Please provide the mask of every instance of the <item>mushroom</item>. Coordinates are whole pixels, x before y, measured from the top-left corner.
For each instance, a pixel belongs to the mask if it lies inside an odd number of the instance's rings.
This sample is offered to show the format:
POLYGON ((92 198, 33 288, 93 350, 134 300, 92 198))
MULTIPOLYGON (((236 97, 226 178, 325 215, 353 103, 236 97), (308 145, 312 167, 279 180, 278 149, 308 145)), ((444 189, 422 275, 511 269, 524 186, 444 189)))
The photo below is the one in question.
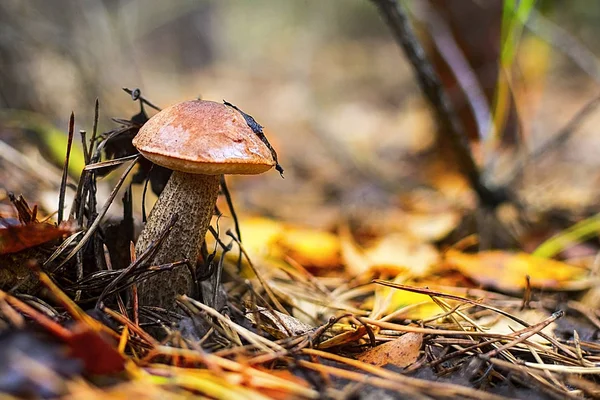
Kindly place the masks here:
MULTIPOLYGON (((276 164, 273 153, 261 138, 247 123, 245 114, 233 107, 210 101, 194 100, 176 104, 159 112, 146 122, 133 140, 134 145, 144 157, 156 164, 172 169, 173 173, 151 212, 147 222, 135 246, 137 255, 142 254, 158 237, 173 214, 178 214, 178 219, 166 238, 150 261, 151 265, 162 265, 187 258, 194 267, 214 210, 219 190, 220 176, 224 174, 259 174, 267 171, 276 164)), ((178 294, 194 295, 196 284, 188 268, 177 268, 143 280, 139 286, 139 303, 173 309, 178 294)))

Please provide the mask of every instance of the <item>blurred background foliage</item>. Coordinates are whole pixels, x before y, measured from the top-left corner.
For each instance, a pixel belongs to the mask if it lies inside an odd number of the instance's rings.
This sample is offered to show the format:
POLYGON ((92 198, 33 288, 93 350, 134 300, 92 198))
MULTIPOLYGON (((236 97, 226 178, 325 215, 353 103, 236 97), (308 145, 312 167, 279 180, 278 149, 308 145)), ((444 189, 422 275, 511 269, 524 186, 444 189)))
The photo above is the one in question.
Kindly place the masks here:
MULTIPOLYGON (((60 166, 65 143, 56 130, 65 130, 71 110, 76 113, 76 129, 91 130, 94 99, 99 97, 101 109, 100 131, 114 127, 109 117, 130 118, 139 108, 120 88, 139 87, 146 98, 163 107, 182 100, 197 97, 218 101, 225 99, 239 106, 264 125, 287 171, 283 181, 276 174, 234 181, 244 208, 313 225, 331 226, 343 215, 374 218, 373 211, 404 205, 406 189, 422 188, 451 199, 452 206, 469 207, 473 201, 447 163, 431 152, 436 136, 436 127, 407 63, 372 4, 365 0, 324 1, 234 0, 206 1, 118 0, 3 0, 0 9, 0 139, 28 153, 40 152, 60 166)), ((560 129, 597 92, 598 76, 591 76, 556 47, 548 46, 563 31, 594 55, 600 51, 597 38, 600 3, 583 0, 561 1, 537 1, 536 12, 544 15, 546 33, 539 37, 526 28, 516 60, 520 63, 527 110, 520 113, 520 123, 526 127, 525 142, 530 149, 560 129)), ((569 143, 548 158, 551 167, 530 168, 519 184, 534 194, 524 195, 531 203, 558 202, 560 206, 585 206, 596 200, 598 140, 594 140, 594 116, 569 143), (573 188, 567 196, 562 189, 567 182, 573 188), (575 160, 580 169, 570 166, 575 160)), ((0 185, 7 190, 28 193, 32 185, 6 171, 0 174, 0 185)), ((408 1, 407 6, 419 16, 420 1, 408 1)), ((429 208, 441 207, 433 194, 427 201, 429 208)), ((505 164, 494 165, 489 174, 501 173, 505 164)), ((413 192, 412 206, 423 198, 413 192)), ((52 212, 52 203, 45 203, 46 212, 52 212)), ((485 2, 471 0, 485 9, 485 2)), ((426 35, 426 26, 417 24, 426 35)))

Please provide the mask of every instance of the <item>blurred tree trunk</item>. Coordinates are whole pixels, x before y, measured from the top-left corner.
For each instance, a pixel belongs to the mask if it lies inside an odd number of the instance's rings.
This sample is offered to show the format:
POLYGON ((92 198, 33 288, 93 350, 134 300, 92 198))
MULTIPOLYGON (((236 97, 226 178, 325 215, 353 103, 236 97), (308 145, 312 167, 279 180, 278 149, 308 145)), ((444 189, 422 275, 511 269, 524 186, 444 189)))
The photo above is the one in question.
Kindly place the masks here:
MULTIPOLYGON (((493 111, 500 66, 501 39, 503 0, 488 0, 484 1, 466 0, 457 1, 447 0, 429 0, 430 9, 448 26, 454 40, 475 77, 480 89, 484 94, 489 109, 493 111)), ((479 141, 481 137, 490 132, 480 132, 471 106, 465 93, 469 88, 462 87, 457 80, 455 68, 440 52, 436 46, 430 46, 433 64, 449 94, 455 110, 459 115, 469 139, 473 142, 479 141)), ((518 145, 519 129, 517 114, 512 95, 509 100, 507 117, 499 136, 503 145, 518 145)), ((431 40, 436 41, 432 36, 431 40)))

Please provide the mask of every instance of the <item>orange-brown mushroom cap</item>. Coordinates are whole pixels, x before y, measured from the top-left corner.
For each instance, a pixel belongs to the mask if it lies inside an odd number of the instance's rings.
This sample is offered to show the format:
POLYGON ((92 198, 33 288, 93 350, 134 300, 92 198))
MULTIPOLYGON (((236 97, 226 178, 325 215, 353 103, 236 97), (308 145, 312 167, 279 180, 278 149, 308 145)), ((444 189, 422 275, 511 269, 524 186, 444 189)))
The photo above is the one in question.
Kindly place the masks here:
POLYGON ((145 123, 133 140, 133 144, 145 158, 159 165, 178 171, 195 174, 217 175, 224 174, 261 174, 276 164, 270 150, 252 130, 238 111, 223 104, 210 101, 194 100, 176 104, 161 111, 145 123))

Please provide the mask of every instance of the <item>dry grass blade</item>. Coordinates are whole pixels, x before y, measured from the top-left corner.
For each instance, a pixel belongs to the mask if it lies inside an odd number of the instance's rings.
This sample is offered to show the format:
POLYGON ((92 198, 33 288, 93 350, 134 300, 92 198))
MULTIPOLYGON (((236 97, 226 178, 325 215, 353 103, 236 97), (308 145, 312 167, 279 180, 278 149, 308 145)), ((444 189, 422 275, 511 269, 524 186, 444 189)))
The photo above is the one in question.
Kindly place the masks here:
POLYGON ((484 357, 493 357, 497 355, 504 350, 506 350, 518 344, 523 342, 533 335, 538 334, 544 328, 555 321, 560 318, 564 315, 564 311, 558 311, 549 318, 542 322, 524 330, 526 332, 519 333, 515 333, 516 339, 485 354, 484 357))
POLYGON ((136 334, 150 346, 155 347, 158 345, 158 342, 151 336, 141 329, 127 318, 113 310, 103 307, 101 310, 109 316, 113 318, 131 331, 131 332, 136 334))
POLYGON ((250 331, 245 328, 226 318, 214 309, 203 304, 186 296, 182 296, 181 301, 186 302, 203 311, 215 318, 222 324, 234 331, 249 342, 261 349, 261 350, 269 352, 276 351, 284 353, 288 351, 283 347, 250 331))
MULTIPOLYGON (((374 280, 375 283, 394 288, 413 292, 446 298, 479 306, 511 319, 525 327, 530 327, 531 325, 525 321, 501 309, 486 304, 481 300, 475 301, 464 297, 443 293, 425 288, 421 288, 405 285, 390 282, 381 280, 374 280)), ((574 351, 543 332, 539 332, 538 334, 571 357, 578 358, 574 351)))
POLYGON ((117 166, 125 163, 126 162, 136 158, 140 155, 136 153, 132 155, 116 159, 95 163, 89 164, 83 169, 86 171, 90 171, 110 167, 117 166))
POLYGON ((45 266, 49 264, 56 259, 59 255, 63 253, 68 246, 78 237, 82 234, 83 234, 83 231, 80 231, 73 234, 63 241, 63 242, 54 252, 44 263, 43 265, 45 266))
POLYGON ((430 397, 446 399, 453 398, 476 399, 503 400, 508 400, 509 398, 502 396, 492 394, 458 385, 428 381, 410 377, 400 374, 359 361, 313 349, 304 349, 303 353, 309 355, 318 357, 338 362, 361 370, 379 377, 367 377, 363 374, 325 365, 303 361, 298 361, 301 365, 324 373, 338 376, 359 382, 363 382, 367 381, 376 386, 396 391, 400 393, 415 395, 425 395, 430 397))
POLYGON ((301 384, 275 375, 266 371, 257 369, 242 363, 212 354, 188 349, 183 349, 164 346, 157 346, 140 362, 147 365, 146 370, 151 373, 156 373, 165 376, 164 372, 179 372, 192 374, 198 371, 193 369, 186 369, 173 367, 162 364, 148 364, 152 359, 157 357, 166 356, 174 359, 178 358, 183 360, 188 363, 201 363, 207 366, 216 375, 228 373, 235 373, 239 376, 243 376, 249 386, 257 388, 278 388, 290 395, 294 395, 309 399, 319 398, 318 392, 301 384))
POLYGON ((42 313, 15 297, 3 291, 0 291, 0 298, 14 308, 23 314, 35 319, 35 321, 43 327, 55 333, 59 338, 65 338, 70 335, 70 331, 51 319, 46 315, 42 313))

